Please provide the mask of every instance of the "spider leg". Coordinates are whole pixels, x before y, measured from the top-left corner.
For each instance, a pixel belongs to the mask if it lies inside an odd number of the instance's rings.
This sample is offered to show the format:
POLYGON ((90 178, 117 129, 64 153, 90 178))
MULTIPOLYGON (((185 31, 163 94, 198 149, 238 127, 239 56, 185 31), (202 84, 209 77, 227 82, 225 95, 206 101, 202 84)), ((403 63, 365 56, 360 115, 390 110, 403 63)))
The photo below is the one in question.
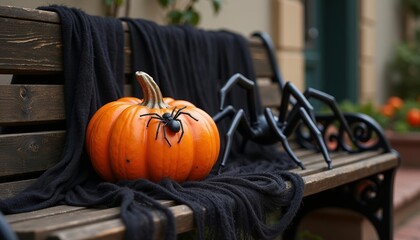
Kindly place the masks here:
MULTIPOLYGON (((180 112, 176 115, 178 116, 182 114, 184 114, 190 117, 196 121, 198 121, 198 119, 197 119, 190 114, 191 113, 180 112)), ((176 120, 179 120, 175 118, 177 117, 175 117, 173 118, 176 120)))
POLYGON ((223 151, 222 157, 219 166, 218 170, 218 174, 220 174, 226 163, 228 159, 229 155, 231 151, 233 140, 233 135, 241 122, 243 126, 243 133, 242 131, 244 141, 243 146, 247 137, 252 138, 255 134, 246 118, 245 113, 242 109, 238 111, 235 110, 233 106, 229 105, 214 116, 213 119, 216 123, 220 122, 223 119, 228 116, 233 118, 228 130, 225 135, 225 148, 223 151))
POLYGON ((313 98, 318 100, 326 104, 333 112, 336 118, 337 118, 344 130, 354 142, 356 142, 355 141, 354 137, 346 120, 343 114, 340 110, 334 97, 328 94, 318 90, 312 88, 308 88, 304 93, 304 95, 308 98, 313 98))
MULTIPOLYGON (((291 95, 296 101, 293 107, 299 107, 297 108, 303 107, 309 115, 312 120, 315 121, 314 109, 313 107, 302 93, 290 82, 286 82, 282 96, 279 112, 279 122, 283 122, 287 120, 286 118, 287 118, 288 107, 291 102, 291 95)), ((293 114, 293 108, 292 110, 291 114, 292 112, 293 114)), ((289 121, 288 124, 291 124, 289 121)), ((296 123, 298 122, 294 123, 293 124, 298 124, 296 123)))
MULTIPOLYGON (((175 114, 175 116, 173 118, 175 119, 180 115, 182 110, 186 108, 188 106, 185 106, 179 109, 178 110, 175 114)), ((171 115, 171 117, 173 113, 172 111, 171 115)), ((174 111, 176 108, 175 106, 174 111)))
MULTIPOLYGON (((217 114, 213 116, 213 121, 217 124, 226 117, 228 116, 230 117, 234 117, 235 113, 236 115, 236 110, 232 107, 234 106, 229 105, 221 111, 217 113, 217 114)), ((247 142, 247 140, 244 136, 244 138, 242 138, 241 148, 240 148, 242 152, 244 150, 247 142)), ((230 149, 227 154, 228 156, 230 149)), ((219 171, 220 173, 220 170, 219 171)))
POLYGON ((166 124, 164 124, 163 127, 164 138, 166 142, 167 142, 170 147, 171 147, 171 145, 168 139, 167 140, 166 131, 166 124))
POLYGON ((159 114, 155 113, 148 113, 144 114, 141 114, 140 117, 149 116, 154 116, 160 119, 162 119, 162 118, 159 114))
POLYGON ((264 114, 267 120, 269 126, 279 138, 282 145, 285 150, 289 156, 302 170, 306 168, 304 166, 303 164, 297 157, 293 152, 288 142, 287 138, 279 127, 278 128, 277 122, 275 118, 273 113, 270 108, 266 108, 264 112, 264 114))
POLYGON ((150 118, 147 123, 146 126, 147 127, 148 127, 151 120, 153 119, 157 119, 161 121, 163 119, 161 117, 157 118, 159 117, 150 117, 150 118))
POLYGON ((234 115, 236 112, 237 111, 233 108, 234 107, 230 105, 223 109, 215 115, 212 117, 214 122, 218 123, 227 116, 229 115, 230 116, 234 115))
POLYGON ((159 122, 156 133, 155 138, 155 140, 157 140, 159 131, 160 129, 160 127, 162 123, 162 122, 163 121, 159 122))
POLYGON ((256 110, 256 100, 255 83, 251 80, 248 79, 241 74, 237 73, 233 75, 232 75, 225 84, 220 90, 219 95, 220 93, 220 110, 224 109, 224 106, 227 93, 232 90, 233 87, 237 84, 241 87, 245 89, 247 92, 247 102, 249 110, 251 123, 257 123, 258 121, 258 114, 256 110))
POLYGON ((231 124, 225 136, 226 145, 224 151, 217 173, 220 174, 226 163, 232 147, 233 137, 234 134, 237 128, 241 121, 245 119, 244 111, 241 109, 236 112, 231 112, 231 110, 229 110, 231 114, 233 113, 235 114, 231 124))
POLYGON ((181 134, 178 140, 178 142, 179 144, 184 134, 184 130, 182 121, 178 119, 174 119, 180 123, 181 130, 181 134))
MULTIPOLYGON (((172 111, 170 116, 173 116, 174 113, 177 108, 178 107, 174 107, 174 109, 172 111)), ((179 112, 181 109, 178 110, 178 111, 179 112)), ((178 115, 174 115, 176 116, 178 115)), ((177 117, 173 117, 175 118, 177 117)))
MULTIPOLYGON (((305 109, 306 108, 300 107, 299 110, 299 114, 303 121, 307 126, 310 131, 311 131, 312 135, 317 143, 322 154, 323 155, 328 167, 328 169, 331 169, 331 166, 332 162, 330 156, 328 152, 328 148, 327 147, 320 131, 310 116, 305 109)), ((288 126, 285 127, 288 128, 288 126)))
POLYGON ((148 121, 146 125, 146 127, 148 127, 151 120, 154 119, 163 120, 161 116, 159 114, 155 113, 145 113, 147 114, 142 114, 138 117, 151 116, 152 116, 148 121))

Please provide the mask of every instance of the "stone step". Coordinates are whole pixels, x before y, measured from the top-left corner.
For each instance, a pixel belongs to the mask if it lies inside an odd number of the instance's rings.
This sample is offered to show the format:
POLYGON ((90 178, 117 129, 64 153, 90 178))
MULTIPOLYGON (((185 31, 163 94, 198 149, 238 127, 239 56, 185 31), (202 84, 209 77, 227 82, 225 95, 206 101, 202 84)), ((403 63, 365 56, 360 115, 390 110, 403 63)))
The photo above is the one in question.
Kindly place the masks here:
POLYGON ((394 224, 396 227, 403 223, 405 219, 410 218, 412 215, 420 212, 420 168, 405 168, 403 167, 398 170, 396 175, 394 189, 394 224))

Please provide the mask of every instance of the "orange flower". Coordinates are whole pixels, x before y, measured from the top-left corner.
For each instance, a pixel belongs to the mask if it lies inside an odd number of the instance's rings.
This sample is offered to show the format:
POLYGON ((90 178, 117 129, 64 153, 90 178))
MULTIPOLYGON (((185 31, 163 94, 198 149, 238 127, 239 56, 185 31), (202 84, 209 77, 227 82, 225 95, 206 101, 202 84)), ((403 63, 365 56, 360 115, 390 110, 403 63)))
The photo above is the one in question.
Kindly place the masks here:
POLYGON ((416 108, 412 108, 408 110, 406 117, 407 122, 413 127, 419 127, 420 125, 420 109, 416 108))
POLYGON ((387 105, 382 106, 380 110, 380 113, 384 116, 388 117, 392 117, 394 115, 395 111, 395 107, 389 104, 385 104, 387 105))
POLYGON ((397 109, 401 108, 404 104, 404 103, 402 99, 396 96, 393 96, 389 98, 387 104, 391 106, 395 109, 397 109))

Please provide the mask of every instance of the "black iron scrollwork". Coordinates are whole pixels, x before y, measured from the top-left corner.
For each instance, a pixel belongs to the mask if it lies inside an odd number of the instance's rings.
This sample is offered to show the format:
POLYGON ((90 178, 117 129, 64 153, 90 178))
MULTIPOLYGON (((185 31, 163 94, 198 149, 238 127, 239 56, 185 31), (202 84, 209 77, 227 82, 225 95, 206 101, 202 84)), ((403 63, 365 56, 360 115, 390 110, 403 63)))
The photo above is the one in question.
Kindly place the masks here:
MULTIPOLYGON (((356 152, 360 152, 370 150, 382 150, 385 152, 392 152, 390 145, 387 140, 381 127, 375 120, 367 115, 359 113, 347 113, 343 115, 350 126, 352 137, 339 125, 334 115, 317 115, 316 118, 318 126, 330 151, 344 150, 351 153, 356 152)), ((303 125, 296 129, 296 139, 299 144, 304 147, 310 149, 316 148, 310 135, 303 125)))

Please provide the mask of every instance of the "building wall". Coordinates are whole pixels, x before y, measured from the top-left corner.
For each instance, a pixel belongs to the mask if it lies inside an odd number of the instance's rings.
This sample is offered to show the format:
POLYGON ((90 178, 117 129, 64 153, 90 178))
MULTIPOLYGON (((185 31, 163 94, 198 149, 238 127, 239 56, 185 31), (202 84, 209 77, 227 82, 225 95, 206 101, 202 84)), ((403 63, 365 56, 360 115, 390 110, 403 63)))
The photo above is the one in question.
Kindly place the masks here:
POLYGON ((401 16, 403 13, 400 4, 401 0, 360 0, 360 87, 360 102, 366 102, 370 101, 377 104, 381 104, 389 97, 388 86, 389 77, 387 72, 389 65, 394 53, 395 47, 402 37, 401 30, 401 16))
POLYGON ((305 87, 304 52, 303 54, 304 46, 304 11, 302 1, 298 0, 273 0, 272 13, 273 29, 272 36, 274 44, 277 49, 277 57, 279 61, 280 69, 285 80, 293 82, 299 89, 303 90, 305 87))
POLYGON ((377 24, 376 31, 375 54, 376 76, 376 84, 377 88, 376 95, 376 102, 383 103, 388 96, 387 87, 387 70, 389 63, 393 56, 395 47, 402 37, 401 30, 401 17, 402 11, 400 6, 401 0, 380 0, 380 4, 377 4, 376 9, 377 24))
POLYGON ((360 72, 359 81, 359 87, 360 85, 359 94, 359 100, 363 102, 375 101, 376 81, 376 71, 375 58, 376 50, 375 46, 376 40, 376 26, 377 22, 376 9, 376 0, 360 0, 359 25, 359 74, 360 72))

